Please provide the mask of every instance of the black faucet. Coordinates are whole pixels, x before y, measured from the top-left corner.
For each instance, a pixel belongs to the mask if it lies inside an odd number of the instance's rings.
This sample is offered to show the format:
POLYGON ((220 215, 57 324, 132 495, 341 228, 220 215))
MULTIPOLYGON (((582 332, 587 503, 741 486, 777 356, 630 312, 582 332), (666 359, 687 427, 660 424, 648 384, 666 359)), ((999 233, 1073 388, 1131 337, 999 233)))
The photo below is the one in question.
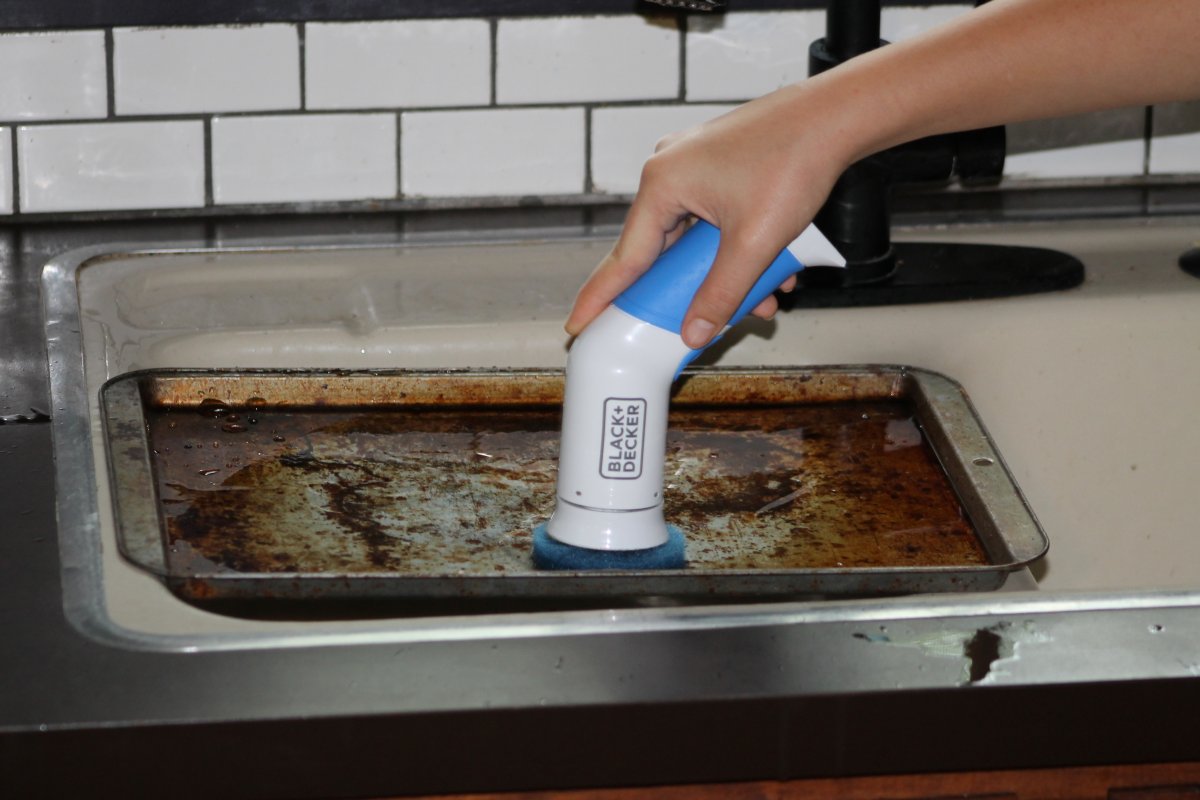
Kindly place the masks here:
MULTIPOLYGON (((965 183, 997 182, 1003 173, 1006 139, 1003 125, 968 132, 924 138, 881 152, 852 165, 837 182, 816 219, 817 225, 848 260, 846 279, 855 285, 889 280, 896 270, 896 253, 891 244, 888 203, 889 187, 893 182, 944 181, 956 178, 965 183)), ((826 14, 826 36, 811 43, 809 51, 809 76, 815 75, 888 43, 880 38, 881 0, 830 0, 826 14)))
MULTIPOLYGON (((814 222, 848 260, 847 269, 810 268, 799 273, 802 290, 779 296, 780 308, 860 306, 991 298, 1065 289, 1083 282, 1084 266, 1072 256, 1042 248, 954 243, 892 242, 888 200, 891 187, 896 183, 958 180, 963 185, 999 182, 1003 172, 1006 144, 1005 127, 1001 126, 925 138, 883 151, 850 166, 838 180, 814 222)), ((812 76, 887 43, 880 39, 881 0, 827 0, 826 36, 810 44, 808 73, 812 76)), ((723 0, 648 0, 659 5, 688 11, 721 12, 723 0)))
MULTIPOLYGON (((924 138, 883 151, 850 166, 838 180, 814 222, 848 259, 846 270, 815 268, 800 273, 803 290, 780 297, 782 308, 877 305, 989 298, 1064 289, 1080 284, 1084 277, 1083 264, 1069 255, 1041 248, 951 243, 892 242, 888 202, 892 185, 904 182, 945 182, 956 178, 963 185, 998 183, 1003 173, 1006 143, 1005 128, 1001 126, 924 138)), ((816 74, 887 43, 880 39, 881 0, 829 0, 826 13, 826 36, 810 44, 809 74, 816 74)))

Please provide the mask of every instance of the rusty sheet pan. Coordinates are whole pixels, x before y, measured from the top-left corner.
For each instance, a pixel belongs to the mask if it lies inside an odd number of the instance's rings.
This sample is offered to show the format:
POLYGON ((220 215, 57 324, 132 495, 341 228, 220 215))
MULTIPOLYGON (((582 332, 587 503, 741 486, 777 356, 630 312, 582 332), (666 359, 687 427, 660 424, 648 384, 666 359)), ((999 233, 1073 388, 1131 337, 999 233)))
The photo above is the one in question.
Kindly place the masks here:
POLYGON ((553 510, 563 377, 560 371, 152 371, 120 376, 102 388, 102 405, 120 548, 126 559, 159 577, 183 600, 250 616, 372 615, 454 610, 729 601, 996 589, 1010 572, 1043 555, 1047 541, 960 387, 941 375, 911 368, 874 366, 806 369, 698 369, 687 373, 672 401, 664 493, 667 517, 688 534, 688 568, 675 571, 552 573, 531 568, 531 529, 553 510))

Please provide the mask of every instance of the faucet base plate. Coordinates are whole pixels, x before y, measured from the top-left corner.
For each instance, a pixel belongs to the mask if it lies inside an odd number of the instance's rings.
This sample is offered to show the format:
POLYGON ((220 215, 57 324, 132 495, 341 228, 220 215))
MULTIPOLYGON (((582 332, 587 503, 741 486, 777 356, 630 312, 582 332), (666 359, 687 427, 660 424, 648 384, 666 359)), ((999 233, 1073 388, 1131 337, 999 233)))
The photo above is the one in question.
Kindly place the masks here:
POLYGON ((1082 284, 1085 273, 1083 265, 1077 258, 1062 252, 1044 248, 964 243, 918 242, 894 242, 896 270, 889 280, 866 283, 856 281, 853 269, 809 268, 800 273, 799 289, 780 298, 782 309, 873 306, 987 299, 1065 290, 1082 284))

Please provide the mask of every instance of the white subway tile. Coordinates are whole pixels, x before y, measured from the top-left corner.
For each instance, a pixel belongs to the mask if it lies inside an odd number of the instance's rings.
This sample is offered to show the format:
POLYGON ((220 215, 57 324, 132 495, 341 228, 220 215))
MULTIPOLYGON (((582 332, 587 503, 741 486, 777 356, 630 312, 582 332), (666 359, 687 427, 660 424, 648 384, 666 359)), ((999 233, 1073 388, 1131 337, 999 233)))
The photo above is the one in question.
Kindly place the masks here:
POLYGON ((882 9, 881 18, 881 38, 893 42, 910 38, 971 10, 974 5, 969 4, 922 7, 890 7, 882 9))
POLYGON ((214 202, 221 203, 260 203, 330 201, 388 198, 396 195, 396 122, 394 114, 313 114, 254 117, 219 117, 212 121, 212 161, 214 202))
POLYGON ((401 121, 401 177, 404 196, 500 196, 580 193, 584 186, 584 111, 579 108, 561 109, 509 109, 403 113, 401 121))
MULTIPOLYGON (((686 46, 687 99, 691 101, 748 100, 804 78, 808 75, 808 51, 810 43, 825 35, 825 11, 785 11, 781 12, 734 12, 712 17, 694 16, 690 18, 686 46)), ((881 37, 894 41, 910 37, 970 10, 971 4, 945 6, 884 8, 881 19, 881 37)))
POLYGON ((1153 134, 1150 143, 1149 171, 1153 174, 1183 174, 1200 172, 1200 101, 1192 100, 1156 105, 1152 110, 1153 134))
POLYGON ((665 135, 692 127, 733 109, 734 105, 676 105, 672 106, 643 106, 595 109, 592 114, 591 172, 594 191, 623 194, 637 191, 642 167, 646 159, 654 153, 656 143, 665 135))
POLYGON ((311 109, 335 109, 428 106, 485 105, 490 101, 490 25, 485 20, 419 20, 409 21, 350 23, 309 23, 305 30, 306 106, 311 109))
POLYGON ((200 121, 168 121, 164 122, 114 122, 44 126, 21 126, 17 133, 20 206, 22 212, 45 212, 195 207, 204 205, 204 129, 200 121))
POLYGON ((300 107, 299 42, 296 27, 287 23, 232 27, 164 28, 127 28, 114 30, 114 76, 116 113, 126 115, 296 109, 300 107))
POLYGON ((1080 178, 1137 176, 1143 173, 1144 143, 1140 138, 1110 142, 1050 149, 1010 155, 1006 158, 1004 173, 1006 177, 1049 178, 1080 178))
POLYGON ((760 12, 730 13, 715 17, 691 16, 686 40, 686 97, 690 101, 733 100, 751 99, 807 77, 808 44, 824 35, 824 11, 800 11, 796 12, 760 12))
POLYGON ((1154 136, 1151 141, 1149 171, 1154 174, 1200 173, 1200 131, 1163 136, 1154 136))
POLYGON ((680 33, 675 25, 635 15, 500 20, 497 36, 497 103, 509 104, 667 99, 678 97, 680 33))
POLYGON ((7 127, 0 127, 0 214, 11 214, 13 210, 12 154, 11 129, 7 127))
POLYGON ((89 118, 105 117, 108 111, 105 42, 103 31, 0 34, 0 119, 19 120, 89 118))

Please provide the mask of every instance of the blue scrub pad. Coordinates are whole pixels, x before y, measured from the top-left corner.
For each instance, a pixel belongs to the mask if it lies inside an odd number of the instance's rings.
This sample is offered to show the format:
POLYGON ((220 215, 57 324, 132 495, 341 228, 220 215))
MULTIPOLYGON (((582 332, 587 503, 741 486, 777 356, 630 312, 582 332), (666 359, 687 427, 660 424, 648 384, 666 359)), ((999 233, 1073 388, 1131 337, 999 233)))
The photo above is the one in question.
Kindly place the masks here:
POLYGON ((599 550, 570 545, 555 540, 547 533, 547 523, 541 523, 533 529, 533 561, 535 568, 542 570, 574 571, 593 570, 629 570, 633 571, 681 569, 686 566, 685 551, 685 539, 682 531, 674 525, 668 525, 668 542, 655 547, 636 550, 599 550))

